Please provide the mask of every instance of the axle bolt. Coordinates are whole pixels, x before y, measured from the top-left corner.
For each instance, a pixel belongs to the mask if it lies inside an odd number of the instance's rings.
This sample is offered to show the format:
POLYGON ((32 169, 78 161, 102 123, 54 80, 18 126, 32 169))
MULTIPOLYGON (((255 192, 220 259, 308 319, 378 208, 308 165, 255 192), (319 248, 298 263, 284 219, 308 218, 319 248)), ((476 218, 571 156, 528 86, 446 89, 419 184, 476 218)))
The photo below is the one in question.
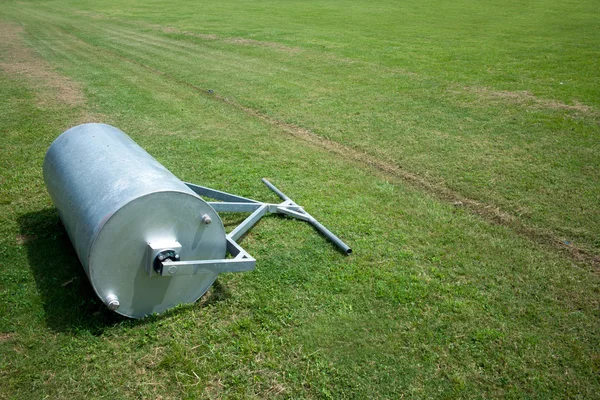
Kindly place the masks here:
POLYGON ((106 305, 109 310, 114 311, 118 309, 120 305, 120 303, 118 299, 115 295, 111 294, 106 297, 105 302, 106 305))

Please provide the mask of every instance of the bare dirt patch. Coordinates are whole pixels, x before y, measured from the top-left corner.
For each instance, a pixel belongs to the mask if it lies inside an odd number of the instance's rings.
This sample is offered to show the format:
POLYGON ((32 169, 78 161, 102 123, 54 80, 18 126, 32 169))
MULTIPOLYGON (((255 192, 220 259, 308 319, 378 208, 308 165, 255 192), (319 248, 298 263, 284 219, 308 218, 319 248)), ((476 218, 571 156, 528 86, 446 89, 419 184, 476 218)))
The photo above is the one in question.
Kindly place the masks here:
POLYGON ((219 40, 218 36, 214 34, 210 34, 194 33, 186 31, 181 30, 173 27, 154 24, 143 24, 146 26, 154 30, 160 31, 164 33, 171 33, 183 35, 187 36, 191 36, 200 38, 204 40, 219 40))
POLYGON ((39 57, 31 48, 27 46, 23 38, 23 29, 15 24, 0 21, 0 61, 0 69, 11 76, 27 80, 36 92, 38 105, 45 106, 56 103, 73 107, 83 105, 85 100, 80 87, 68 78, 55 72, 50 65, 39 57))
POLYGON ((286 392, 286 389, 282 384, 275 382, 269 388, 265 393, 266 397, 278 396, 286 392))
POLYGON ((16 236, 16 241, 18 245, 24 245, 29 243, 37 239, 37 235, 26 235, 20 234, 16 236))
POLYGON ((287 52, 293 53, 297 53, 301 51, 299 48, 290 47, 276 42, 258 41, 253 39, 239 38, 228 38, 224 40, 225 42, 239 45, 264 47, 271 48, 287 52))
POLYGON ((593 108, 575 101, 572 105, 567 104, 558 100, 539 98, 529 91, 526 90, 522 91, 493 90, 486 87, 465 87, 463 91, 474 93, 486 100, 496 100, 518 105, 528 108, 537 109, 542 109, 559 110, 575 112, 585 115, 590 116, 599 114, 593 108))
POLYGON ((221 378, 217 376, 217 377, 211 379, 206 385, 203 392, 203 397, 210 399, 222 399, 225 388, 225 385, 222 383, 221 378))
POLYGON ((9 341, 10 340, 16 336, 14 333, 0 333, 0 343, 3 342, 9 341))

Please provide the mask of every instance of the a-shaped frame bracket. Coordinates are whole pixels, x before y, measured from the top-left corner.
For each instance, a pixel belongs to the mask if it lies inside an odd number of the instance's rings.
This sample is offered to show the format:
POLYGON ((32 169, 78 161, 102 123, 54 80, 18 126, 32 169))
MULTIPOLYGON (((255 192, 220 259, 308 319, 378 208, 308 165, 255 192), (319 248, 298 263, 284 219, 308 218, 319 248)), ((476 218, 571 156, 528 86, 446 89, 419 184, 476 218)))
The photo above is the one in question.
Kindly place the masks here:
POLYGON ((267 180, 263 177, 262 182, 281 198, 284 202, 277 204, 265 203, 209 188, 189 183, 185 183, 189 188, 199 195, 221 201, 208 203, 218 212, 247 212, 251 213, 243 222, 227 235, 228 240, 234 243, 259 221, 266 213, 276 213, 285 215, 308 222, 338 247, 344 254, 348 255, 352 252, 351 248, 325 227, 307 212, 267 180))
POLYGON ((266 203, 190 183, 185 183, 192 191, 201 196, 220 201, 208 202, 217 212, 247 212, 251 214, 232 231, 227 236, 227 250, 234 258, 214 260, 179 261, 177 249, 181 247, 178 242, 168 243, 149 243, 148 252, 148 272, 150 276, 157 274, 161 276, 190 275, 205 273, 240 272, 254 269, 255 259, 237 244, 237 240, 256 224, 267 213, 283 214, 309 223, 330 240, 347 256, 353 251, 346 244, 297 204, 267 180, 263 178, 263 183, 279 196, 284 201, 278 204, 266 203))

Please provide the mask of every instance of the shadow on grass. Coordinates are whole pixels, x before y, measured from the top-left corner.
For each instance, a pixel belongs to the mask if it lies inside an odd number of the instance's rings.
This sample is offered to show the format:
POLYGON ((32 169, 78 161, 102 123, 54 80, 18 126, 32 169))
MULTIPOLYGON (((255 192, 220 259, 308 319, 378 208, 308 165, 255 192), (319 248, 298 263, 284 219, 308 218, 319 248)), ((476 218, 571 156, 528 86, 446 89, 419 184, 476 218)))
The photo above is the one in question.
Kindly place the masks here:
MULTIPOLYGON (((44 307, 45 317, 48 327, 56 332, 89 333, 95 335, 102 335, 105 329, 117 325, 138 326, 182 312, 187 307, 180 307, 157 316, 152 316, 139 320, 133 320, 109 311, 97 297, 87 277, 55 209, 45 209, 23 215, 18 218, 21 235, 20 239, 26 247, 28 259, 44 307)), ((211 289, 201 300, 199 306, 204 307, 226 299, 230 294, 217 280, 211 289)))

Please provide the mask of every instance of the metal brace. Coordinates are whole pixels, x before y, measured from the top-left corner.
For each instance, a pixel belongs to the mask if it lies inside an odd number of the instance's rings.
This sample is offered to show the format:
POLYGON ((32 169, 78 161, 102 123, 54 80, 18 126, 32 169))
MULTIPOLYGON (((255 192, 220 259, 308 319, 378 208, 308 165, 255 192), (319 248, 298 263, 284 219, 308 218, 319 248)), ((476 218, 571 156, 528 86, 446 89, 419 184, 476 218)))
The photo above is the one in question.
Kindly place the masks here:
MULTIPOLYGON (((215 202, 208 202, 216 212, 247 212, 252 213, 232 231, 227 236, 227 251, 234 257, 230 259, 209 260, 175 261, 169 259, 159 262, 159 267, 153 270, 159 275, 164 276, 191 275, 206 273, 240 272, 254 269, 256 260, 235 242, 257 223, 267 213, 283 214, 309 223, 337 246, 344 254, 348 255, 352 253, 351 248, 321 224, 301 207, 273 185, 265 177, 261 181, 284 201, 278 204, 266 203, 190 183, 184 183, 198 195, 221 201, 215 202)), ((178 243, 158 246, 149 245, 149 260, 153 260, 155 255, 166 248, 177 248, 178 243)), ((148 266, 148 273, 152 276, 152 270, 148 266)))
POLYGON ((251 212, 251 215, 245 220, 228 235, 231 239, 236 240, 243 235, 253 226, 267 213, 275 213, 284 214, 294 218, 308 222, 326 237, 330 240, 342 251, 347 255, 352 253, 352 249, 330 231, 321 224, 301 207, 282 192, 266 179, 263 177, 262 182, 281 198, 284 202, 277 204, 265 203, 220 191, 188 183, 185 184, 197 194, 221 201, 208 203, 218 212, 251 212))

